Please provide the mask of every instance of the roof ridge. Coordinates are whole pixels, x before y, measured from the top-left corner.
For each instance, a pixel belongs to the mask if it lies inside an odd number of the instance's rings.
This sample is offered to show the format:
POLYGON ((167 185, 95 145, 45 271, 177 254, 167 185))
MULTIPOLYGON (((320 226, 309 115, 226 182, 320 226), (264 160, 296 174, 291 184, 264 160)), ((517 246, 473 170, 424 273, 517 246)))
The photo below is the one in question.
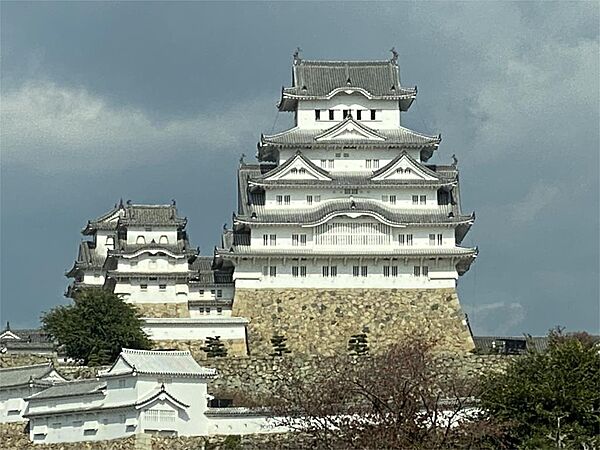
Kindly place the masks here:
POLYGON ((23 366, 17 366, 0 368, 0 372, 16 371, 17 370, 36 368, 39 367, 39 368, 44 367, 53 367, 53 363, 50 361, 46 363, 44 363, 27 365, 23 366))
POLYGON ((151 355, 156 355, 160 354, 164 355, 166 354, 174 356, 179 356, 190 355, 191 357, 191 353, 187 350, 179 350, 157 349, 148 350, 138 349, 134 349, 122 348, 121 354, 137 354, 144 355, 142 354, 151 355))

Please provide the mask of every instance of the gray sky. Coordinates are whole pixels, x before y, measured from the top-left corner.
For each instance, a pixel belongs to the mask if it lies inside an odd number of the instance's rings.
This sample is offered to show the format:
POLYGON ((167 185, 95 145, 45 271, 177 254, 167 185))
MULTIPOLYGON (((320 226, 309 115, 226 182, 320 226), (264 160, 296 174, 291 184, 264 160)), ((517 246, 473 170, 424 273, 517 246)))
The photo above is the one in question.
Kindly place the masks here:
POLYGON ((72 265, 85 222, 111 208, 121 197, 135 202, 166 203, 176 197, 181 214, 188 217, 191 242, 209 255, 236 204, 235 173, 241 152, 253 156, 260 133, 283 128, 291 117, 275 110, 281 86, 290 84, 291 53, 301 45, 305 59, 387 59, 392 45, 399 51, 403 85, 419 85, 418 99, 403 119, 406 126, 432 134, 442 133, 443 142, 432 162, 449 162, 453 152, 459 157, 464 211, 476 210, 477 220, 464 244, 480 246, 480 257, 460 282, 461 301, 477 334, 542 334, 557 324, 599 333, 599 2, 373 3, 113 3, 17 3, 1 2, 1 201, 1 321, 10 320, 13 327, 37 326, 40 313, 66 301, 62 296, 68 281, 62 274, 72 265))

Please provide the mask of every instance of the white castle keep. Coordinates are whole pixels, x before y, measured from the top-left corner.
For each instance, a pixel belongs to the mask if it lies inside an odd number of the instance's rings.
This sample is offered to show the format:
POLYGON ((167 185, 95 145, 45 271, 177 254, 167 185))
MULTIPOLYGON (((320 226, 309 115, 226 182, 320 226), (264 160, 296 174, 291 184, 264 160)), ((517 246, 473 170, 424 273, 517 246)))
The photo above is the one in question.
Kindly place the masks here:
POLYGON ((102 285, 137 305, 144 314, 147 332, 157 341, 181 341, 218 335, 237 344, 235 354, 268 353, 272 336, 285 336, 293 352, 330 354, 344 350, 349 337, 357 333, 368 333, 375 348, 395 342, 405 333, 420 332, 430 335, 448 349, 470 350, 474 346, 456 294, 457 283, 476 257, 479 250, 461 245, 476 216, 462 213, 457 159, 446 165, 428 163, 442 141, 440 136, 431 136, 402 127, 402 113, 409 111, 418 90, 401 86, 396 52, 391 59, 382 61, 308 61, 294 55, 291 87, 282 89, 278 110, 295 114, 293 128, 259 138, 257 164, 240 163, 238 178, 238 206, 231 229, 226 229, 213 257, 202 257, 188 245, 185 219, 179 218, 174 205, 116 205, 113 210, 88 224, 83 233, 94 238, 81 244, 78 260, 68 275, 76 279, 70 290, 102 285))

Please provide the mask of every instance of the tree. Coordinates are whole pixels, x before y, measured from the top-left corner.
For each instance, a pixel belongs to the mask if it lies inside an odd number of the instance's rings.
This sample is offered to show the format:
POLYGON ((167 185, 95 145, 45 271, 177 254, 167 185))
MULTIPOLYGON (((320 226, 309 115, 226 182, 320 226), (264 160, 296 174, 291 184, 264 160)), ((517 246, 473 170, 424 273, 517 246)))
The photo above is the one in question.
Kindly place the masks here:
POLYGON ((43 329, 58 341, 59 346, 63 346, 67 356, 89 365, 102 365, 111 363, 117 358, 122 348, 146 349, 150 348, 150 341, 141 328, 142 323, 134 306, 126 303, 116 294, 97 288, 83 290, 77 293, 72 304, 59 306, 43 314, 41 320, 43 329))
POLYGON ((473 399, 477 393, 477 383, 449 369, 439 373, 432 369, 435 365, 434 344, 421 339, 405 340, 382 354, 363 355, 360 359, 350 355, 318 359, 314 371, 298 371, 292 364, 283 370, 269 407, 276 423, 299 433, 295 443, 298 448, 331 449, 396 449, 463 448, 468 449, 503 448, 503 431, 501 425, 478 414, 473 399))
POLYGON ((206 345, 201 348, 207 355, 208 358, 221 357, 227 357, 227 350, 224 345, 221 341, 219 335, 214 337, 206 337, 206 345))
POLYGON ((286 341, 288 340, 282 335, 275 335, 270 339, 273 348, 273 352, 271 356, 281 357, 285 354, 288 354, 292 352, 287 348, 286 341))
POLYGON ((504 373, 491 374, 484 381, 484 388, 481 395, 481 404, 495 419, 513 422, 509 435, 516 448, 574 448, 583 449, 600 448, 600 357, 598 345, 586 334, 565 335, 561 329, 550 331, 548 350, 540 352, 534 351, 513 360, 504 373))

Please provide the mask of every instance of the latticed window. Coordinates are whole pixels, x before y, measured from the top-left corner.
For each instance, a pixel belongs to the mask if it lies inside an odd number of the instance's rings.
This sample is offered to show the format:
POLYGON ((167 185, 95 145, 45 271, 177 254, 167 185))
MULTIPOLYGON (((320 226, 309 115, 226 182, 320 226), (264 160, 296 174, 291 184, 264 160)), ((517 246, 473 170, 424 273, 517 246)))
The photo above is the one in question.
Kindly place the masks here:
POLYGON ((284 204, 286 205, 290 205, 291 198, 290 195, 285 195, 284 198, 284 204))
POLYGON ((392 237, 391 227, 387 225, 376 222, 334 222, 320 225, 316 227, 315 236, 315 245, 332 246, 345 246, 360 245, 358 246, 388 245, 391 243, 392 237))
POLYGON ((360 267, 358 266, 353 266, 353 275, 354 277, 358 277, 360 273, 360 267))
POLYGON ((157 422, 172 423, 176 421, 176 412, 172 410, 151 409, 144 412, 144 419, 147 421, 157 422))

